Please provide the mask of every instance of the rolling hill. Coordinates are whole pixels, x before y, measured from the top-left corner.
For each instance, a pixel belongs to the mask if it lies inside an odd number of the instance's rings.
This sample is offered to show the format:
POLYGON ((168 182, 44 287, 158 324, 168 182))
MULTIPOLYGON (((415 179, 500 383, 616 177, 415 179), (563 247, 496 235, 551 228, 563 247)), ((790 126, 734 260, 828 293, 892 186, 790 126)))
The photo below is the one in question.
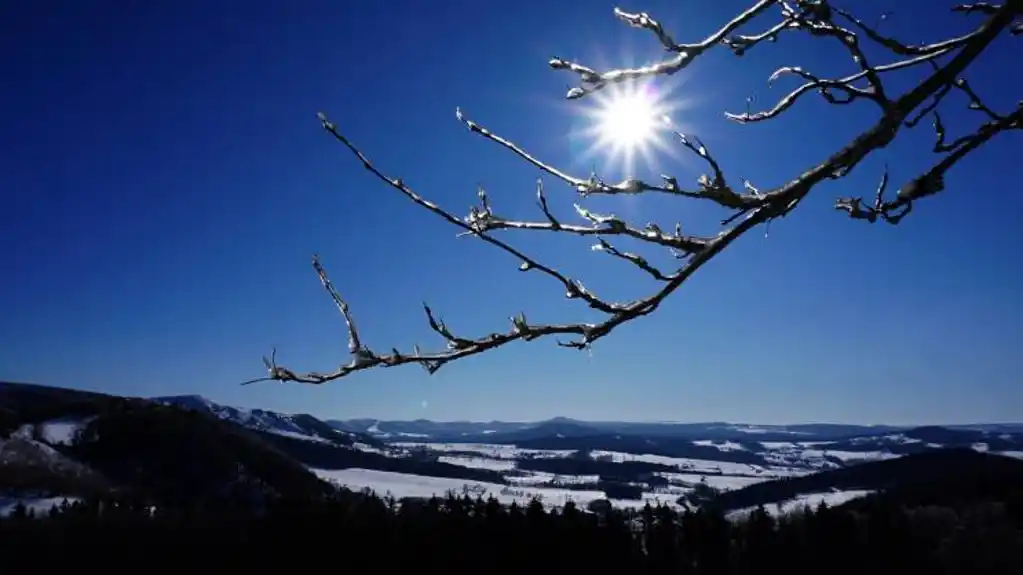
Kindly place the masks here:
POLYGON ((552 505, 567 501, 586 502, 613 496, 615 505, 637 506, 654 500, 674 505, 720 495, 719 503, 732 507, 794 500, 809 492, 834 502, 878 491, 878 481, 861 480, 874 470, 876 464, 896 462, 913 469, 930 469, 927 457, 948 458, 951 451, 982 456, 990 452, 1023 458, 1023 438, 1010 423, 992 427, 971 426, 906 428, 818 424, 794 426, 759 426, 713 422, 704 424, 588 422, 562 418, 535 423, 409 422, 403 427, 371 419, 325 422, 313 416, 227 406, 193 395, 149 398, 128 398, 36 385, 0 383, 0 494, 25 491, 72 496, 126 490, 155 500, 203 503, 246 494, 249 499, 330 492, 330 483, 357 490, 366 488, 419 497, 454 489, 493 495, 506 502, 541 498, 552 505), (455 434, 449 441, 438 441, 432 435, 455 434))
POLYGON ((39 498, 86 497, 125 491, 143 499, 175 505, 215 505, 243 495, 250 501, 272 498, 318 497, 335 489, 313 472, 357 468, 476 481, 504 482, 500 474, 491 470, 471 468, 409 455, 408 451, 391 448, 364 434, 341 431, 313 417, 224 406, 198 396, 130 398, 32 384, 0 383, 0 501, 21 494, 39 498))
POLYGON ((722 493, 714 497, 713 504, 727 511, 789 501, 811 493, 856 492, 894 498, 903 503, 918 505, 960 503, 1023 494, 1023 460, 960 448, 952 448, 918 453, 895 459, 873 462, 801 476, 769 481, 722 493))
POLYGON ((302 465, 241 426, 156 402, 23 384, 0 384, 0 399, 3 415, 0 425, 0 492, 83 497, 119 492, 159 504, 216 506, 242 501, 249 505, 276 498, 316 498, 330 492, 330 487, 302 465))

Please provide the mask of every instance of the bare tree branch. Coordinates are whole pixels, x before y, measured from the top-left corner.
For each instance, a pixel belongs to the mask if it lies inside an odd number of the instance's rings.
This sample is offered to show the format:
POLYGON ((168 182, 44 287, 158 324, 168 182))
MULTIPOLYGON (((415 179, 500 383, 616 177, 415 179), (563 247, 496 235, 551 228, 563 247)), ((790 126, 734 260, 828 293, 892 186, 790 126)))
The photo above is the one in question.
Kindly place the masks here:
POLYGON ((542 324, 529 322, 521 312, 510 318, 510 328, 475 337, 457 334, 424 302, 428 325, 446 343, 442 350, 379 353, 368 348, 356 328, 352 312, 315 255, 311 265, 343 318, 348 336, 348 359, 329 373, 299 373, 277 365, 275 352, 264 360, 269 375, 244 384, 270 380, 322 384, 365 369, 417 363, 432 374, 448 363, 520 340, 527 341, 549 336, 573 338, 558 345, 584 349, 625 323, 652 313, 699 269, 749 230, 788 214, 821 182, 844 178, 867 156, 888 146, 904 128, 909 130, 929 115, 938 138, 932 152, 941 156, 932 167, 900 188, 891 199, 886 199, 889 177, 887 166, 868 206, 862 198, 839 198, 834 206, 854 219, 898 224, 912 209, 915 201, 940 193, 944 188, 944 175, 959 161, 1001 133, 1023 128, 1023 100, 1012 111, 1001 112, 985 104, 963 75, 999 35, 1019 34, 1023 0, 1007 0, 999 5, 980 2, 952 7, 957 12, 981 16, 983 22, 970 32, 928 44, 909 44, 891 37, 825 0, 760 0, 695 44, 678 43, 651 15, 615 9, 615 15, 626 24, 649 31, 672 56, 649 66, 601 71, 555 57, 548 63, 554 69, 571 71, 581 82, 565 95, 570 100, 582 98, 616 84, 679 72, 716 46, 723 45, 738 57, 759 45, 796 33, 831 39, 841 45, 859 71, 839 78, 828 78, 795 65, 780 68, 767 80, 772 83, 790 75, 803 82, 764 112, 726 113, 726 118, 743 124, 778 118, 808 93, 817 92, 829 104, 846 105, 861 101, 870 102, 880 114, 874 124, 820 162, 778 187, 762 190, 744 179, 738 189, 729 184, 724 169, 695 135, 673 132, 677 143, 706 162, 709 172, 699 177, 693 189, 683 189, 674 176, 664 175, 654 184, 631 178, 611 185, 593 173, 581 178, 543 161, 515 142, 496 134, 456 110, 457 118, 469 131, 505 149, 548 176, 571 187, 583 201, 587 196, 654 193, 709 201, 729 212, 716 236, 684 235, 680 222, 670 234, 654 223, 634 225, 612 214, 600 215, 575 203, 577 223, 567 223, 564 215, 554 214, 548 204, 542 179, 537 179, 536 198, 541 218, 528 222, 501 216, 482 184, 477 189, 478 205, 471 206, 466 217, 459 217, 418 194, 402 179, 391 176, 378 167, 323 114, 318 115, 322 126, 375 177, 421 207, 460 229, 460 236, 475 237, 516 259, 522 272, 536 271, 550 278, 571 299, 579 300, 602 317, 591 323, 542 324), (592 249, 625 261, 658 284, 652 292, 627 302, 606 301, 583 286, 581 282, 525 254, 499 236, 509 231, 556 233, 594 238, 592 249), (962 94, 968 106, 986 120, 975 131, 950 140, 938 111, 952 92, 962 94), (674 269, 661 269, 641 255, 614 247, 612 237, 667 249, 674 257, 674 269), (894 94, 884 80, 894 73, 924 66, 930 70, 925 78, 901 94, 894 94), (740 33, 775 7, 781 19, 758 32, 740 33), (890 60, 874 64, 861 44, 870 43, 890 60))

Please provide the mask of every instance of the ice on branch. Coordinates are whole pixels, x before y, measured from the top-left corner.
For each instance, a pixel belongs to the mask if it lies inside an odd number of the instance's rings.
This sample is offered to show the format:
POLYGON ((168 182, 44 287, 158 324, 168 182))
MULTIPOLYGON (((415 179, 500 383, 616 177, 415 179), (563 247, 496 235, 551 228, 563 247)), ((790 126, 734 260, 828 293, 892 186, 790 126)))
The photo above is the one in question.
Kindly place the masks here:
POLYGON ((587 349, 621 325, 652 313, 697 271, 751 229, 785 216, 820 185, 847 177, 866 157, 880 153, 904 131, 918 128, 926 118, 935 136, 933 165, 917 174, 897 174, 902 180, 893 193, 888 187, 892 177, 886 167, 869 201, 861 197, 839 197, 834 207, 855 220, 898 224, 920 203, 946 193, 945 176, 957 163, 1003 133, 1023 128, 1023 98, 1014 108, 1000 110, 988 104, 967 79, 973 65, 997 38, 1023 34, 1023 0, 944 5, 939 1, 907 5, 892 0, 890 12, 856 16, 826 0, 760 0, 690 43, 679 42, 652 14, 615 8, 613 15, 629 26, 649 33, 665 52, 664 59, 639 67, 602 70, 555 56, 547 64, 576 81, 565 96, 571 101, 584 98, 615 85, 671 75, 702 62, 704 53, 724 49, 738 57, 800 33, 838 47, 849 57, 853 72, 838 76, 794 62, 784 62, 765 82, 794 82, 796 86, 765 109, 753 111, 747 98, 745 110, 724 113, 727 120, 747 124, 779 119, 805 99, 816 96, 837 108, 863 104, 874 111, 876 118, 848 142, 777 186, 730 177, 709 148, 694 134, 672 131, 675 144, 704 163, 707 171, 689 186, 670 173, 650 182, 632 178, 616 183, 606 182, 596 173, 576 176, 541 159, 524 146, 495 133, 456 108, 456 120, 472 134, 516 156, 538 172, 535 188, 537 219, 521 220, 503 216, 500 198, 491 198, 482 182, 476 189, 476 202, 459 216, 424 197, 405 180, 378 166, 324 114, 317 115, 323 129, 370 174, 415 205, 452 225, 461 237, 488 244, 522 272, 541 276, 569 299, 594 311, 600 319, 594 322, 534 323, 517 311, 504 329, 477 336, 458 333, 424 302, 425 319, 439 342, 425 352, 418 345, 407 351, 370 349, 357 329, 352 309, 315 255, 311 265, 346 327, 347 351, 332 371, 301 373, 278 365, 276 350, 264 360, 267 376, 254 380, 322 384, 368 369, 416 363, 432 374, 446 364, 512 343, 550 337, 566 348, 587 349), (623 265, 655 280, 655 288, 628 301, 608 301, 576 279, 514 247, 510 232, 587 236, 593 251, 609 256, 607 265, 623 265), (599 214, 582 205, 590 195, 632 195, 657 194, 715 205, 722 211, 719 233, 707 236, 688 235, 679 222, 667 233, 656 222, 634 223, 613 214, 599 214), (951 9, 962 24, 962 32, 926 43, 907 42, 887 34, 879 25, 902 15, 926 29, 930 13, 951 9), (976 128, 952 135, 942 120, 942 111, 958 105, 976 113, 976 128), (675 264, 669 270, 654 266, 649 258, 618 247, 624 240, 666 250, 675 264), (562 187, 556 193, 576 194, 575 214, 556 214, 547 200, 552 185, 562 187), (889 80, 908 71, 913 85, 889 80))

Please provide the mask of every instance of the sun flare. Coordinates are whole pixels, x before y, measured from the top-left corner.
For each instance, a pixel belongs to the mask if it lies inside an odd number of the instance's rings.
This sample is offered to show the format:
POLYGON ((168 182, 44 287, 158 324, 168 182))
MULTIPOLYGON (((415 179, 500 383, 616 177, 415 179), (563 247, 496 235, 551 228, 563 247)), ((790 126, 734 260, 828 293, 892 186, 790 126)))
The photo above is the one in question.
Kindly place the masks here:
POLYGON ((656 104, 643 90, 630 93, 617 94, 603 103, 597 114, 597 127, 599 138, 609 145, 626 149, 632 149, 647 145, 656 134, 657 122, 656 104))
POLYGON ((590 156, 596 153, 603 155, 613 163, 619 163, 626 176, 634 176, 640 162, 647 168, 656 167, 656 151, 675 156, 669 144, 672 130, 677 129, 669 115, 680 103, 676 101, 670 104, 667 99, 668 92, 659 90, 651 83, 637 82, 610 86, 593 95, 593 105, 584 112, 589 121, 580 134, 589 141, 584 156, 590 156))

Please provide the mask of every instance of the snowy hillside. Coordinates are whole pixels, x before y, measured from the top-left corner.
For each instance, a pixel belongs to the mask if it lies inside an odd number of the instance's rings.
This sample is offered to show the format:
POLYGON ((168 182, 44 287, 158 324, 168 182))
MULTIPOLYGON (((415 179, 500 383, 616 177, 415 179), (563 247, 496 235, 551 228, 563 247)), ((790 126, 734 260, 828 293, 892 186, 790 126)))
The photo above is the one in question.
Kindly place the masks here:
POLYGON ((15 470, 24 477, 43 474, 68 480, 88 478, 98 483, 102 482, 101 478, 86 466, 61 452, 59 448, 69 446, 75 435, 89 422, 88 417, 77 419, 61 419, 35 424, 25 424, 20 426, 6 438, 0 437, 0 466, 15 470))
POLYGON ((338 429, 306 414, 286 414, 268 410, 243 408, 219 404, 197 395, 185 395, 151 398, 155 401, 211 414, 221 419, 235 423, 247 428, 290 438, 336 445, 353 446, 371 450, 384 447, 376 440, 364 434, 338 429))

